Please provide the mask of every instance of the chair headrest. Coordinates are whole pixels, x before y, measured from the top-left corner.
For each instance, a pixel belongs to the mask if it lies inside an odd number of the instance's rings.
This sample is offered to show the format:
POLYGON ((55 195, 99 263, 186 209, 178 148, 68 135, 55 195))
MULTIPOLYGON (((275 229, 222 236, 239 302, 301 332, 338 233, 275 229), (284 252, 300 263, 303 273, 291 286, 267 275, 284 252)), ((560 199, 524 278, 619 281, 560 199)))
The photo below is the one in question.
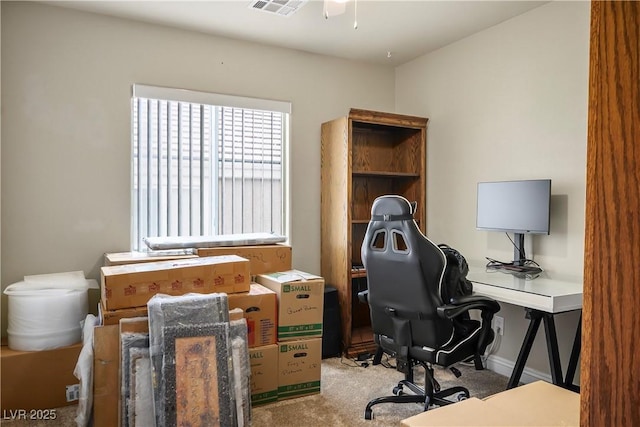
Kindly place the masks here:
POLYGON ((382 220, 386 221, 397 220, 412 220, 416 209, 416 202, 410 203, 405 197, 394 195, 386 195, 376 198, 372 206, 371 212, 372 220, 382 220))

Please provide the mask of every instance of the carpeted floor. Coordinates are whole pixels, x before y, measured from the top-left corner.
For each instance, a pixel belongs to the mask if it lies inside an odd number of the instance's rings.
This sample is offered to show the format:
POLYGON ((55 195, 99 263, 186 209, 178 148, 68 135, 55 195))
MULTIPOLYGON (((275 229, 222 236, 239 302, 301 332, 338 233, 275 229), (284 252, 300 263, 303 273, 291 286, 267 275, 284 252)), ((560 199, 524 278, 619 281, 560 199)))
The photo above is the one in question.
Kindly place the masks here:
MULTIPOLYGON (((370 421, 364 420, 364 410, 368 401, 374 398, 391 395, 393 387, 405 376, 393 368, 386 368, 381 365, 362 367, 347 359, 333 358, 323 360, 322 371, 321 394, 276 403, 252 409, 252 426, 335 426, 365 426, 374 427, 399 426, 402 419, 421 413, 422 407, 418 404, 380 404, 373 407, 374 419, 370 421)), ((435 376, 443 388, 460 384, 468 388, 472 396, 482 398, 505 390, 508 378, 487 370, 477 371, 472 367, 464 365, 456 366, 463 374, 458 380, 449 369, 436 368, 435 376)), ((416 380, 422 383, 424 379, 423 370, 416 368, 416 380)))
MULTIPOLYGON (((364 410, 368 401, 377 397, 391 395, 392 389, 403 376, 399 371, 381 365, 364 367, 349 359, 331 358, 322 361, 321 393, 315 395, 277 402, 252 409, 252 426, 259 427, 266 426, 345 427, 361 426, 378 427, 399 426, 402 419, 418 414, 422 409, 419 404, 380 404, 373 407, 374 419, 370 421, 364 420, 364 410)), ((443 388, 456 385, 468 387, 472 396, 482 398, 505 390, 508 378, 487 370, 479 371, 465 365, 456 365, 463 375, 458 379, 447 369, 436 368, 436 378, 443 388)), ((12 421, 2 419, 2 424, 14 427, 32 427, 75 426, 76 405, 56 409, 58 418, 54 421, 40 422, 12 421)), ((416 369, 416 381, 423 381, 422 369, 416 369)), ((391 360, 386 364, 395 362, 391 360)))

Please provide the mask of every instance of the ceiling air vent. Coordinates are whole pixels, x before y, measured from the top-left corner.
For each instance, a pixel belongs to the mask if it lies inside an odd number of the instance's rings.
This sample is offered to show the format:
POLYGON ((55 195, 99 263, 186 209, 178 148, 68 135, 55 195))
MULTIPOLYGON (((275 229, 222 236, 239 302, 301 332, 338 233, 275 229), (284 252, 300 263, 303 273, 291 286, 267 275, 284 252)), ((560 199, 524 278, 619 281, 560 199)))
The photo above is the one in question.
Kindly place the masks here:
POLYGON ((251 2, 248 7, 251 9, 259 10, 270 13, 288 17, 292 15, 309 1, 307 0, 257 0, 251 2))

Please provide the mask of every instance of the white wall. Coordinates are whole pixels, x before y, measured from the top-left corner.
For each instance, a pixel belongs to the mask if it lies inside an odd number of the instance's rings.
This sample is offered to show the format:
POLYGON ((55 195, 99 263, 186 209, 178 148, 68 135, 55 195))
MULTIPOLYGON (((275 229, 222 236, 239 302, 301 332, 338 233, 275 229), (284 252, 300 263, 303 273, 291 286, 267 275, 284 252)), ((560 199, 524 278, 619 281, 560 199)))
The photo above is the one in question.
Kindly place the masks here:
MULTIPOLYGON (((475 231, 476 183, 481 181, 539 178, 552 178, 552 204, 551 235, 527 237, 528 255, 541 264, 552 276, 582 276, 584 251, 584 229, 588 86, 589 2, 552 2, 401 66, 396 69, 396 108, 397 112, 429 116, 428 141, 428 234, 435 242, 445 242, 460 250, 470 262, 482 262, 485 256, 503 260, 512 260, 513 248, 504 233, 475 231)), ((522 308, 503 304, 500 315, 505 316, 505 336, 497 356, 515 361, 527 324, 522 308)), ((563 365, 566 366, 577 318, 576 312, 558 316, 558 329, 563 365)), ((530 367, 548 374, 546 347, 541 329, 530 358, 530 367)))
POLYGON ((320 128, 322 122, 347 114, 350 107, 394 111, 394 70, 285 49, 273 48, 195 33, 26 2, 2 3, 2 200, 2 287, 21 279, 24 275, 83 269, 87 277, 98 279, 103 252, 130 250, 130 97, 132 84, 139 83, 288 101, 292 102, 290 159, 291 163, 291 238, 294 267, 318 274, 320 269, 320 128))

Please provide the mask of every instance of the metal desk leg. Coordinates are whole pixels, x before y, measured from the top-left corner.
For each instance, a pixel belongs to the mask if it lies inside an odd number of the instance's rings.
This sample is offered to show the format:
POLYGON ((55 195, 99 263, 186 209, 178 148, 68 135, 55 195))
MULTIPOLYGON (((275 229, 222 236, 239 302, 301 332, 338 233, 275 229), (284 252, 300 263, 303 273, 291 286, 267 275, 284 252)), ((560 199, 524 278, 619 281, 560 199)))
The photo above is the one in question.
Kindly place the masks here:
POLYGON ((563 379, 556 331, 553 313, 544 313, 543 315, 545 330, 546 341, 553 384, 561 386, 564 386, 564 381, 563 379))
POLYGON ((511 376, 506 389, 510 389, 518 386, 519 382, 536 335, 542 319, 542 312, 533 309, 525 308, 527 318, 530 319, 530 323, 517 359, 511 376))
POLYGON ((564 387, 568 389, 576 392, 580 392, 580 387, 573 384, 574 379, 580 354, 581 348, 581 326, 582 312, 579 318, 573 345, 570 357, 564 384, 564 387))

